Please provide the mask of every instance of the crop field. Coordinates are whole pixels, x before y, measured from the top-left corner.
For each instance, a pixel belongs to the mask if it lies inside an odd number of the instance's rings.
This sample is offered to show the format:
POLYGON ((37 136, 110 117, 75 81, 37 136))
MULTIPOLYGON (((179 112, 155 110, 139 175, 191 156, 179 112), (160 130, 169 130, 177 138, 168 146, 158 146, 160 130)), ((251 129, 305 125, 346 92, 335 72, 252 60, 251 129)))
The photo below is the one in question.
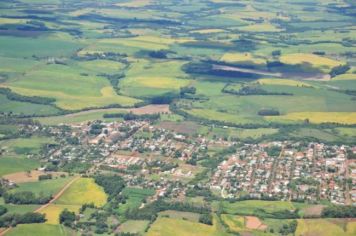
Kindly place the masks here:
POLYGON ((161 217, 160 216, 153 224, 148 231, 147 236, 162 236, 166 235, 177 236, 186 236, 190 235, 201 236, 224 236, 229 234, 218 231, 218 227, 216 221, 214 226, 209 226, 204 224, 192 222, 185 220, 173 219, 161 217))
POLYGON ((118 210, 118 211, 120 214, 124 214, 126 210, 131 209, 136 209, 140 207, 143 202, 144 199, 148 197, 153 195, 156 192, 152 189, 148 189, 130 188, 125 188, 123 191, 123 195, 127 197, 126 203, 124 204, 120 204, 118 210))
POLYGON ((38 212, 45 214, 46 216, 46 224, 55 225, 59 225, 59 217, 61 212, 66 209, 73 212, 78 213, 81 206, 79 205, 70 205, 54 204, 50 204, 50 205, 38 212))
MULTIPOLYGON (((266 161, 267 165, 260 165, 264 150, 280 143, 291 145, 293 156, 303 152, 308 142, 310 150, 318 142, 330 147, 322 157, 328 156, 334 146, 344 145, 345 155, 350 159, 356 136, 356 50, 355 3, 351 0, 300 0, 296 1, 266 0, 235 1, 231 0, 107 0, 103 1, 87 0, 2 0, 0 5, 0 176, 17 185, 10 189, 1 180, 0 192, 30 191, 38 195, 59 195, 40 211, 46 214, 47 223, 19 225, 6 235, 111 235, 123 233, 153 236, 230 236, 239 234, 243 236, 273 236, 288 228, 293 219, 276 219, 286 211, 298 210, 298 227, 295 236, 356 235, 355 221, 343 219, 303 219, 309 216, 320 217, 324 207, 329 206, 322 195, 339 198, 332 200, 349 202, 346 184, 332 190, 333 186, 341 186, 333 168, 325 168, 328 184, 320 184, 320 191, 305 196, 315 202, 296 203, 294 199, 302 196, 299 181, 294 191, 294 177, 289 177, 286 186, 275 184, 278 178, 286 178, 286 169, 296 172, 309 169, 290 159, 266 161), (278 199, 293 199, 293 201, 231 200, 211 200, 226 193, 237 198, 251 193, 253 186, 248 182, 260 184, 256 189, 264 189, 263 175, 268 173, 267 194, 275 190, 278 199), (126 187, 109 196, 90 175, 122 175, 126 187), (95 208, 88 207, 72 228, 60 225, 58 216, 65 208, 79 215, 79 208, 86 203, 94 203, 95 208), (156 198, 170 203, 175 200, 205 208, 188 210, 178 204, 160 209, 150 209, 156 198), (256 164, 251 177, 243 176, 234 182, 225 175, 256 164), (230 162, 241 152, 239 159, 252 161, 244 166, 230 162), (40 175, 46 174, 52 169, 53 179, 38 181, 40 175), (212 215, 212 225, 200 223, 209 220, 205 210, 212 215), (61 192, 74 177, 74 182, 61 192), (245 151, 253 154, 243 158, 245 151), (271 167, 270 172, 259 169, 271 167), (119 155, 134 157, 129 160, 119 155), (289 144, 295 141, 300 146, 289 144), (130 210, 138 215, 132 216, 130 210)), ((1 196, 0 205, 6 206, 8 214, 32 212, 41 206, 5 204, 1 196)), ((345 180, 352 171, 352 160, 345 160, 349 168, 345 173, 345 180)))
POLYGON ((251 53, 227 53, 223 55, 220 60, 225 62, 234 63, 240 63, 242 62, 247 63, 260 64, 264 64, 267 62, 263 59, 254 57, 251 53))
POLYGON ((121 225, 120 226, 120 232, 126 233, 137 234, 142 234, 142 236, 145 232, 145 231, 149 224, 149 221, 141 220, 130 220, 125 222, 121 225))
POLYGON ((221 214, 221 219, 228 225, 229 229, 233 232, 239 232, 244 230, 245 228, 245 218, 241 216, 237 216, 224 214, 222 216, 221 214))
POLYGON ((222 206, 225 212, 229 214, 248 215, 254 215, 258 209, 263 209, 265 212, 270 213, 277 212, 275 211, 291 210, 295 209, 292 203, 288 202, 278 201, 272 201, 252 200, 248 200, 246 201, 241 201, 233 203, 224 202, 223 201, 222 206))
POLYGON ((63 226, 59 225, 39 224, 29 224, 25 225, 20 225, 11 230, 7 235, 12 236, 31 236, 35 235, 40 236, 49 236, 47 235, 56 236, 62 236, 67 235, 63 226))
POLYGON ((350 236, 356 234, 356 222, 353 220, 348 221, 347 219, 343 220, 344 219, 307 219, 303 220, 298 220, 298 225, 296 235, 306 236, 307 235, 313 235, 320 236, 318 235, 329 236, 350 236))
POLYGON ((0 176, 4 176, 5 175, 22 171, 27 171, 31 170, 40 166, 39 162, 36 160, 31 159, 23 157, 16 157, 12 156, 6 157, 0 157, 0 176))
POLYGON ((13 112, 18 114, 33 115, 52 115, 57 114, 59 110, 51 106, 45 105, 35 104, 24 102, 13 101, 8 99, 4 95, 0 94, 0 110, 7 113, 9 112, 13 112))
POLYGON ((64 178, 58 178, 49 180, 45 180, 34 182, 22 183, 18 184, 18 188, 16 188, 12 190, 13 192, 26 191, 31 191, 35 193, 36 194, 53 195, 61 190, 66 183, 67 183, 74 178, 71 177, 68 177, 64 178))
POLYGON ((167 210, 159 213, 159 214, 161 217, 165 217, 169 218, 176 219, 188 220, 192 222, 198 222, 199 220, 199 216, 201 216, 197 213, 185 212, 179 211, 167 210))
POLYGON ((299 54, 292 54, 282 55, 280 59, 282 63, 294 65, 297 64, 304 64, 302 63, 309 64, 316 68, 325 69, 327 70, 336 66, 341 65, 344 63, 342 62, 328 58, 319 56, 318 55, 301 53, 299 54))
POLYGON ((294 113, 289 113, 286 115, 281 116, 277 117, 268 117, 267 119, 271 121, 277 120, 282 121, 297 121, 302 122, 306 120, 309 120, 309 122, 317 124, 324 123, 330 123, 351 124, 356 124, 356 112, 296 112, 294 113))
POLYGON ((3 141, 1 142, 1 146, 6 149, 19 155, 28 154, 38 154, 42 146, 49 143, 53 143, 53 140, 49 139, 45 137, 34 137, 36 136, 29 138, 24 138, 12 139, 7 141, 3 141))
POLYGON ((73 183, 63 194, 55 203, 61 205, 75 205, 80 206, 86 203, 93 203, 97 206, 102 206, 107 202, 107 197, 102 188, 95 183, 93 179, 87 178, 81 178, 73 183))

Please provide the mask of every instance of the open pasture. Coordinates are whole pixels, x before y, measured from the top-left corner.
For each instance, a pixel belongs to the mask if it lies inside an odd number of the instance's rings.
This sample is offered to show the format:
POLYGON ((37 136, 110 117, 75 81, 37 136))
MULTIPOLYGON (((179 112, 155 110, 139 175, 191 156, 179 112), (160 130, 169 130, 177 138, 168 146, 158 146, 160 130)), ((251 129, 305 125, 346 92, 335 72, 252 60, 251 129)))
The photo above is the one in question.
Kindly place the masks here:
POLYGON ((197 236, 225 236, 230 234, 225 233, 221 230, 217 224, 216 219, 214 221, 214 225, 212 226, 207 225, 199 223, 192 222, 185 220, 173 219, 169 218, 159 217, 153 224, 148 231, 147 236, 164 236, 168 235, 173 236, 188 236, 192 235, 197 236))
POLYGON ((351 236, 356 234, 356 224, 355 220, 341 219, 302 219, 298 221, 298 226, 296 231, 296 235, 305 236, 311 235, 320 236, 351 236))
POLYGON ((320 56, 313 54, 299 53, 295 53, 297 54, 292 54, 282 55, 279 60, 283 63, 292 65, 301 64, 308 64, 323 71, 328 72, 334 67, 345 64, 342 62, 332 59, 325 57, 320 56))
POLYGON ((276 117, 267 117, 266 119, 270 121, 292 121, 303 122, 307 120, 312 123, 318 124, 323 123, 330 123, 351 124, 356 124, 356 112, 296 112, 294 113, 288 113, 288 114, 276 117))
POLYGON ((41 124, 47 125, 55 125, 63 123, 68 124, 73 124, 85 122, 93 120, 97 120, 114 121, 112 120, 120 121, 120 118, 104 118, 103 115, 113 113, 126 113, 131 112, 138 115, 148 114, 165 113, 171 113, 168 105, 148 105, 143 107, 135 108, 118 108, 100 109, 96 109, 85 111, 59 116, 42 117, 37 119, 41 124))
POLYGON ((18 80, 10 80, 5 85, 17 93, 28 96, 38 96, 55 98, 56 100, 55 104, 61 108, 69 110, 74 110, 92 107, 98 107, 107 106, 113 104, 119 104, 125 106, 132 106, 139 100, 123 96, 117 95, 107 79, 93 75, 88 75, 84 69, 79 68, 76 66, 70 66, 49 64, 25 74, 24 79, 18 80), (80 93, 78 90, 80 87, 80 93))
POLYGON ((234 203, 222 202, 223 211, 229 214, 246 215, 254 215, 260 209, 264 210, 267 213, 271 213, 279 211, 290 210, 294 210, 295 208, 291 202, 279 201, 273 201, 253 200, 249 200, 245 201, 238 201, 234 203))
POLYGON ((49 236, 47 235, 56 236, 63 236, 67 235, 63 226, 59 225, 39 224, 25 224, 23 225, 19 225, 13 229, 9 231, 6 235, 13 236, 34 236, 32 235, 41 236, 49 236))
POLYGON ((43 209, 38 212, 46 215, 46 220, 45 224, 55 225, 59 225, 59 217, 61 212, 66 209, 70 211, 74 212, 77 214, 79 213, 80 205, 68 205, 54 204, 50 204, 50 205, 43 209))
POLYGON ((21 183, 17 185, 19 187, 12 190, 10 191, 12 192, 30 191, 36 194, 53 195, 59 192, 67 183, 73 179, 73 177, 68 177, 66 178, 59 178, 34 182, 21 183))
POLYGON ((137 234, 141 234, 142 236, 145 232, 145 231, 149 224, 149 221, 143 220, 129 220, 120 225, 119 230, 119 232, 126 233, 137 234))
POLYGON ((36 160, 23 157, 6 156, 2 156, 1 158, 0 156, 0 175, 1 177, 5 175, 22 171, 29 171, 40 166, 39 162, 36 160))

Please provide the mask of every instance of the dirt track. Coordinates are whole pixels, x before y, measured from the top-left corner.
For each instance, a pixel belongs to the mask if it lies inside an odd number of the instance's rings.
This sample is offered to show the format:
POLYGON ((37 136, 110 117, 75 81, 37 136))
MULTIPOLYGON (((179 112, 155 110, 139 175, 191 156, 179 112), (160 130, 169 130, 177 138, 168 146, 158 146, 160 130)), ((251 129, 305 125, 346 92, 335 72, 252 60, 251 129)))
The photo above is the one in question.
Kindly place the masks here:
MULTIPOLYGON (((76 181, 80 178, 80 176, 76 176, 76 177, 64 186, 53 198, 50 202, 44 205, 43 205, 34 211, 34 212, 38 212, 46 208, 47 207, 59 198, 60 198, 65 191, 76 181)), ((11 226, 10 228, 2 229, 2 232, 0 228, 0 236, 3 236, 12 229, 11 226)))

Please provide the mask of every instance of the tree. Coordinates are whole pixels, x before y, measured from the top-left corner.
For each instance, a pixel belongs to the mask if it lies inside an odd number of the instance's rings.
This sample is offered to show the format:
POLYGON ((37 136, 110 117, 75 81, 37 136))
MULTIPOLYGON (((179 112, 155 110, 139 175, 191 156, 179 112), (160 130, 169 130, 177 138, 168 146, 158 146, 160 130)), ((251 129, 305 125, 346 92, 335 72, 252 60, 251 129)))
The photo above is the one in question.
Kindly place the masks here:
POLYGON ((64 209, 61 213, 59 217, 60 224, 62 224, 69 227, 72 227, 75 221, 76 217, 74 212, 71 212, 66 209, 64 209))
POLYGON ((200 214, 199 221, 199 222, 204 224, 211 225, 213 224, 212 219, 212 218, 211 214, 202 214, 201 216, 200 214))

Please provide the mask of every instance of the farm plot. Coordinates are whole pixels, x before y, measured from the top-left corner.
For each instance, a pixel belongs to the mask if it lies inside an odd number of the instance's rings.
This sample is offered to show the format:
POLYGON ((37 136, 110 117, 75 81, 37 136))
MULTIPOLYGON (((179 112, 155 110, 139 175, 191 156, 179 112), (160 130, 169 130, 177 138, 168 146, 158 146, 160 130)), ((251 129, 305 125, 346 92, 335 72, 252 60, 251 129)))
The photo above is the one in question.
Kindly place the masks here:
POLYGON ((39 161, 37 160, 27 158, 23 157, 0 157, 0 175, 1 177, 5 175, 22 171, 29 171, 40 166, 39 161))
POLYGON ((93 179, 87 178, 81 178, 76 181, 61 195, 59 199, 55 201, 55 204, 64 205, 75 205, 80 206, 86 203, 92 203, 99 207, 103 206, 107 200, 107 196, 101 187, 96 184, 93 179))
POLYGON ((32 71, 28 73, 21 80, 14 80, 6 82, 6 86, 10 88, 17 93, 28 96, 38 96, 56 98, 56 105, 63 109, 72 110, 94 107, 107 106, 111 104, 120 104, 124 106, 131 106, 139 100, 123 96, 117 95, 106 78, 95 76, 91 76, 85 73, 85 70, 75 66, 53 65, 47 65, 37 70, 32 71))
POLYGON ((127 73, 125 78, 121 81, 120 86, 122 93, 128 96, 134 96, 147 97, 164 94, 168 92, 177 91, 182 87, 189 85, 190 80, 186 79, 187 75, 181 70, 181 66, 185 63, 179 61, 151 62, 147 60, 141 59, 136 62, 132 63, 127 73))
POLYGON ((252 200, 249 200, 245 201, 239 201, 234 203, 222 202, 222 206, 225 212, 229 214, 247 215, 255 215, 258 211, 262 209, 264 212, 268 214, 280 211, 290 210, 294 210, 295 208, 292 203, 288 202, 280 201, 272 201, 252 200))
POLYGON ((148 231, 147 236, 164 236, 168 235, 173 236, 188 236, 192 235, 197 236, 222 236, 229 235, 218 229, 219 227, 217 224, 216 220, 214 220, 214 225, 212 226, 207 225, 199 223, 192 222, 185 220, 167 218, 159 217, 153 224, 148 231))
POLYGON ((354 220, 340 219, 306 219, 304 220, 298 220, 298 226, 296 231, 296 235, 305 236, 309 235, 324 236, 351 236, 356 234, 356 223, 354 220))

